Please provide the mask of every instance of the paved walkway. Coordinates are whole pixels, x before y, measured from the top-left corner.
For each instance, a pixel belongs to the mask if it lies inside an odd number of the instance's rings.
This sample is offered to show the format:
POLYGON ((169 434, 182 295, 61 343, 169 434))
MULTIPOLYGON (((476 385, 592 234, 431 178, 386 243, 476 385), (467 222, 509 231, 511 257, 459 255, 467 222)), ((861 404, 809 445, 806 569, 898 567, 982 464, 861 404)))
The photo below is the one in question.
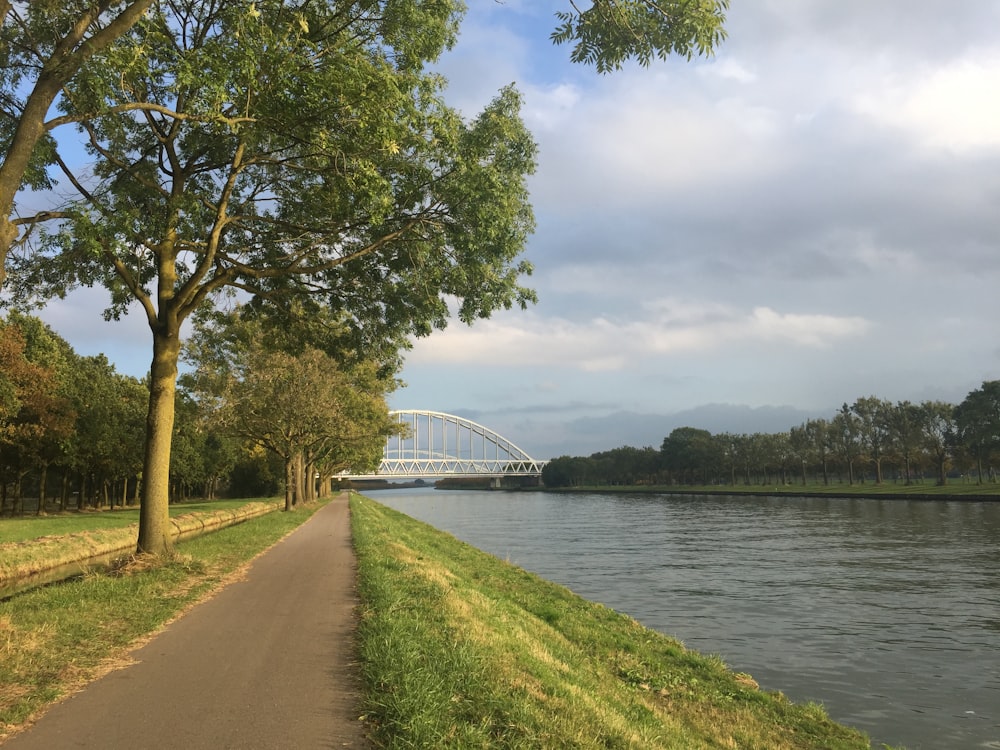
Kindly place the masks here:
POLYGON ((81 747, 105 750, 306 750, 365 746, 357 708, 358 690, 353 648, 356 598, 355 568, 346 496, 334 501, 253 563, 245 579, 235 582, 176 621, 132 655, 137 664, 108 674, 45 713, 33 727, 3 743, 3 750, 61 750, 81 747))

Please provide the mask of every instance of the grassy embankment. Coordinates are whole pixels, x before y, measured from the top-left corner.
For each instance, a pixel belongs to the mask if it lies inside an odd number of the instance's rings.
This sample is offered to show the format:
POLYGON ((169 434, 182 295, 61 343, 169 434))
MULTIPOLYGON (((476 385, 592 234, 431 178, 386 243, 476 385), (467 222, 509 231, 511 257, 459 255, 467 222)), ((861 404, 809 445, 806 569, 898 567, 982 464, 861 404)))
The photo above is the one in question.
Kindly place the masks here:
MULTIPOLYGON (((0 518, 0 544, 31 540, 46 536, 59 536, 79 532, 92 532, 104 529, 120 529, 139 522, 139 507, 124 508, 97 510, 85 509, 53 514, 17 516, 0 518)), ((241 508, 249 502, 277 502, 269 499, 257 499, 222 500, 192 503, 172 503, 169 507, 170 517, 174 517, 194 512, 211 512, 241 508)))
POLYGON ((366 688, 364 709, 378 747, 395 748, 719 748, 799 749, 812 748, 869 748, 869 741, 859 732, 833 723, 818 704, 794 705, 779 693, 761 691, 749 676, 728 671, 719 659, 686 650, 679 642, 642 627, 633 620, 462 543, 452 537, 362 497, 352 496, 352 514, 363 604, 359 628, 362 666, 366 688))
MULTIPOLYGON (((306 520, 321 505, 315 504, 290 513, 269 513, 253 520, 187 541, 179 545, 176 559, 159 567, 130 566, 114 574, 93 574, 62 584, 38 588, 0 602, 0 739, 44 707, 105 671, 123 658, 128 649, 227 580, 251 560, 306 520)), ((122 519, 124 512, 85 514, 74 521, 76 530, 122 519)), ((3 520, 0 524, 5 533, 14 521, 3 520)), ((31 522, 43 524, 50 518, 31 522)), ((181 506, 188 513, 193 506, 181 506)))
MULTIPOLYGON (((91 565, 90 561, 99 556, 110 562, 116 557, 129 556, 134 550, 138 529, 138 509, 125 511, 73 513, 44 517, 6 519, 0 522, 0 594, 7 595, 12 584, 17 591, 16 581, 37 574, 43 577, 73 574, 91 565)), ((282 505, 276 500, 233 500, 171 506, 170 513, 175 540, 183 540, 277 510, 282 505)))

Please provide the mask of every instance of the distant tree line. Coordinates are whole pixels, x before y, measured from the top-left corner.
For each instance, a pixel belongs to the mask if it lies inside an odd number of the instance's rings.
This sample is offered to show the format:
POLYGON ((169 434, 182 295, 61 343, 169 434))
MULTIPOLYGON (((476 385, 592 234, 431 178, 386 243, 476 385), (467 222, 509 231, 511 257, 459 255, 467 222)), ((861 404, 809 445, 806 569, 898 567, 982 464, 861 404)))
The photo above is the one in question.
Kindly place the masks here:
POLYGON ((936 401, 894 403, 871 395, 845 404, 829 419, 812 419, 784 433, 718 434, 692 427, 676 428, 664 439, 659 449, 624 446, 585 457, 564 456, 551 460, 543 469, 542 480, 548 488, 593 485, 726 485, 769 486, 817 483, 883 483, 889 481, 908 485, 928 481, 943 485, 958 474, 980 483, 997 481, 992 463, 1000 454, 1000 381, 986 381, 957 405, 936 401))
MULTIPOLYGON (((376 468, 390 424, 384 394, 394 386, 392 365, 379 370, 372 362, 336 362, 329 354, 295 339, 294 326, 283 326, 281 342, 263 326, 236 315, 203 321, 187 356, 193 371, 182 377, 176 400, 170 471, 170 502, 195 498, 272 496, 285 489, 287 507, 313 499, 331 486, 330 478, 345 467, 376 468)), ((104 355, 82 356, 39 319, 13 311, 0 324, 0 514, 128 506, 140 503, 149 382, 119 373, 104 355)))

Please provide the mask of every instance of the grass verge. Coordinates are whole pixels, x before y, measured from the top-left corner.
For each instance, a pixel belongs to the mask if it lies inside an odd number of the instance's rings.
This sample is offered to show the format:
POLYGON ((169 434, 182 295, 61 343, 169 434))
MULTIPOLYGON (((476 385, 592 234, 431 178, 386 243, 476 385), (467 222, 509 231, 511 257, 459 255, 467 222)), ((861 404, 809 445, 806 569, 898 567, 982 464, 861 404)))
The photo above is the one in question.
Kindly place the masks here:
POLYGON ((239 572, 248 562, 307 520, 322 505, 314 504, 289 513, 273 513, 181 543, 174 559, 157 567, 134 564, 112 574, 96 574, 54 585, 35 589, 0 602, 0 739, 8 735, 46 706, 126 660, 129 649, 239 572))
MULTIPOLYGON (((45 536, 61 536, 69 534, 122 528, 139 523, 139 507, 130 507, 125 509, 69 511, 61 513, 36 516, 0 517, 0 544, 33 540, 45 536)), ((226 500, 192 503, 178 503, 169 505, 169 513, 172 518, 189 513, 210 513, 241 508, 251 502, 272 502, 270 498, 226 500)))
POLYGON ((730 672, 719 659, 701 655, 609 608, 586 601, 570 592, 366 498, 352 494, 352 524, 359 565, 360 620, 359 643, 365 691, 365 713, 375 745, 386 748, 625 748, 694 750, 700 748, 787 750, 794 748, 867 749, 870 741, 860 732, 834 723, 817 704, 794 705, 779 693, 761 691, 749 676, 730 672))
MULTIPOLYGON (((44 536, 22 542, 0 543, 0 597, 6 597, 34 586, 68 578, 96 567, 103 568, 109 563, 134 554, 138 522, 117 528, 101 528, 58 536, 44 536)), ((235 507, 223 508, 217 506, 211 509, 170 515, 173 544, 278 510, 281 506, 280 501, 244 502, 235 507)))

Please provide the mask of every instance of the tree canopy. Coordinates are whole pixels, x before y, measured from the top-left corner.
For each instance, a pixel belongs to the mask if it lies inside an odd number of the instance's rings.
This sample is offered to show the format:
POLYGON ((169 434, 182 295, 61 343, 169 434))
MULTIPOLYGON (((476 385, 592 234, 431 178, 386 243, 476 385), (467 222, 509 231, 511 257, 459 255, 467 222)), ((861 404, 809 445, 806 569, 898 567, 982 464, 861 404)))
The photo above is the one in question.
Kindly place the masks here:
MULTIPOLYGON (((60 296, 75 285, 103 285, 111 294, 106 316, 114 318, 136 301, 145 314, 152 338, 139 551, 158 553, 170 550, 167 508, 178 360, 184 322, 197 310, 231 294, 290 310, 290 301, 313 297, 336 315, 356 343, 384 353, 407 335, 425 335, 446 324, 452 304, 465 323, 535 299, 523 282, 532 266, 519 258, 534 224, 525 182, 535 166, 535 145, 519 116, 520 97, 513 87, 504 88, 480 114, 468 121, 443 101, 443 81, 427 67, 455 41, 464 7, 460 0, 356 0, 338 3, 309 0, 118 0, 16 3, 0 0, 0 144, 0 263, 18 300, 60 296), (30 216, 18 216, 15 198, 23 186, 49 188, 52 166, 77 198, 30 216), (53 131, 75 125, 91 161, 81 172, 61 153, 53 131), (23 252, 7 255, 20 242, 23 252)), ((648 64, 654 55, 708 53, 721 38, 724 2, 651 3, 608 0, 562 15, 553 40, 577 43, 572 58, 608 71, 633 58, 648 64)))
POLYGON ((730 0, 594 0, 588 8, 581 10, 574 0, 570 0, 571 10, 556 13, 559 24, 552 34, 553 42, 572 44, 571 58, 573 62, 591 64, 600 72, 605 73, 620 69, 627 60, 635 60, 647 67, 655 58, 664 59, 673 54, 690 59, 695 56, 711 54, 725 38, 724 21, 730 0))

